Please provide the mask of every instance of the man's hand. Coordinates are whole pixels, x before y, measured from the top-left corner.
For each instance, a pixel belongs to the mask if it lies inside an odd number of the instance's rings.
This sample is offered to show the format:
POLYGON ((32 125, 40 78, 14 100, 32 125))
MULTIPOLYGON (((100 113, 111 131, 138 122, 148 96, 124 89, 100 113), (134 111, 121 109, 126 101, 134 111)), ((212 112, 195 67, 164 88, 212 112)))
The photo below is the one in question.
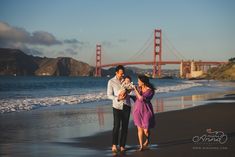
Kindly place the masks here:
POLYGON ((118 100, 124 100, 126 97, 126 91, 124 90, 120 92, 118 96, 118 100))

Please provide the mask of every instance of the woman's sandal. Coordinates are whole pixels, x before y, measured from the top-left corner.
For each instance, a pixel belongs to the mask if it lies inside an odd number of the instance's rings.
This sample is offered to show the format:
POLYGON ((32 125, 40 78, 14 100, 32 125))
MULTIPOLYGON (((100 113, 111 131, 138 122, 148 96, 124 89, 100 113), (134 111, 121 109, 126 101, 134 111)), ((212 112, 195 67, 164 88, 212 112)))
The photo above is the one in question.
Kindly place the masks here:
POLYGON ((121 154, 122 153, 126 152, 126 151, 125 147, 124 149, 120 149, 121 154))
POLYGON ((145 150, 150 149, 149 146, 149 140, 147 140, 143 145, 143 149, 145 150))
POLYGON ((148 145, 144 146, 143 145, 143 150, 147 150, 150 149, 148 145))
POLYGON ((144 147, 141 147, 135 151, 139 152, 145 150, 142 148, 144 147))

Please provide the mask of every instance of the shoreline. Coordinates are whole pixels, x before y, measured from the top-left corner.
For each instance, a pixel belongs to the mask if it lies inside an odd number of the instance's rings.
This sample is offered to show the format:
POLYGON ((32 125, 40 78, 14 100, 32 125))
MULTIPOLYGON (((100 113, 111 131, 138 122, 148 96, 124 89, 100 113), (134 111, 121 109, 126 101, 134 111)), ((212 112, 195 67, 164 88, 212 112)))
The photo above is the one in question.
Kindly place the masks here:
POLYGON ((235 103, 224 103, 225 99, 234 101, 235 95, 235 91, 225 91, 227 92, 206 93, 208 94, 175 97, 161 98, 154 97, 153 102, 154 111, 156 114, 156 127, 152 129, 151 144, 150 150, 139 152, 134 152, 138 147, 137 130, 133 124, 132 117, 129 123, 129 133, 127 141, 127 152, 124 154, 112 154, 111 150, 112 124, 112 110, 110 102, 105 102, 101 105, 100 102, 96 102, 79 105, 69 105, 53 106, 49 108, 43 108, 30 111, 15 113, 4 114, 0 115, 0 155, 11 156, 38 156, 38 154, 55 157, 60 156, 96 156, 100 157, 107 156, 140 156, 138 157, 147 156, 193 156, 192 153, 196 156, 234 156, 233 148, 235 144, 234 139, 235 130, 233 125, 235 112, 235 103), (226 144, 222 145, 213 143, 209 145, 201 143, 196 144, 191 141, 194 136, 200 136, 207 134, 206 130, 211 128, 214 131, 223 131, 229 138, 226 144), (223 99, 221 104, 219 99, 223 99))
MULTIPOLYGON (((22 91, 24 94, 19 95, 13 91, 7 92, 5 94, 3 90, 0 100, 0 114, 5 114, 15 112, 21 112, 35 110, 43 108, 49 108, 54 106, 67 105, 75 105, 80 104, 81 106, 88 103, 88 104, 93 102, 102 103, 102 101, 109 101, 106 97, 106 90, 104 85, 101 86, 103 87, 96 92, 92 91, 94 92, 89 91, 85 93, 75 88, 70 92, 64 90, 68 92, 57 93, 57 91, 52 92, 51 90, 47 91, 48 90, 37 91, 36 89, 33 93, 29 90, 22 91), (12 93, 12 97, 6 95, 12 93)), ((176 79, 175 81, 171 82, 166 86, 163 81, 163 85, 158 87, 156 83, 156 94, 157 94, 156 98, 163 98, 179 97, 195 95, 200 94, 198 95, 210 93, 224 92, 232 90, 235 90, 235 83, 231 82, 226 82, 210 81, 209 85, 208 82, 204 80, 202 81, 182 81, 182 80, 178 83, 176 79)), ((105 83, 103 79, 101 83, 105 83)), ((161 81, 157 82, 161 84, 161 81)), ((29 86, 30 84, 25 83, 29 86)), ((51 81, 50 79, 46 81, 51 81)))
MULTIPOLYGON (((151 136, 151 144, 150 149, 142 152, 138 152, 134 151, 138 148, 137 131, 134 125, 133 127, 133 122, 130 122, 129 131, 127 142, 127 152, 123 155, 132 157, 133 156, 149 156, 149 157, 158 155, 159 156, 214 156, 234 156, 235 154, 234 148, 235 140, 235 126, 233 125, 235 112, 235 103, 217 103, 213 102, 181 110, 177 110, 171 111, 166 112, 156 113, 156 124, 155 128, 151 130, 152 135, 151 136), (207 131, 209 128, 213 131, 221 131, 228 136, 228 141, 223 145, 213 141, 211 142, 206 142, 196 143, 191 140, 195 136, 210 135, 207 131)), ((72 143, 66 143, 69 145, 98 151, 95 156, 110 156, 111 154, 114 156, 120 156, 124 154, 112 154, 111 151, 111 131, 107 131, 86 137, 74 138, 72 143), (106 142, 104 144, 104 138, 106 142)), ((233 95, 228 98, 222 98, 227 100, 230 99, 235 99, 235 95, 233 95)))

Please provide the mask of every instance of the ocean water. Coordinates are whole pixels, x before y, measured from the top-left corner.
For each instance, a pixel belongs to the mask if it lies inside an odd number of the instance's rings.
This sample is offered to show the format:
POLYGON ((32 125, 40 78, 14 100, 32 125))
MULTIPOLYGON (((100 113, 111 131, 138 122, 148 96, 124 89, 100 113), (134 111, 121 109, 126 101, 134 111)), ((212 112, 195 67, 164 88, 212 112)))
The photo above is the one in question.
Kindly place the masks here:
MULTIPOLYGON (((37 109, 43 107, 48 107, 58 105, 66 105, 81 104, 98 101, 96 102, 108 101, 106 94, 107 81, 111 78, 103 77, 100 78, 96 77, 44 77, 6 76, 2 76, 0 79, 0 113, 17 112, 30 110, 37 109)), ((151 79, 150 81, 155 85, 156 89, 156 97, 171 97, 185 95, 199 94, 222 91, 226 91, 235 88, 229 85, 228 86, 222 85, 216 81, 193 81, 177 79, 151 79)), ((137 80, 136 77, 133 77, 134 84, 137 84, 137 80)))

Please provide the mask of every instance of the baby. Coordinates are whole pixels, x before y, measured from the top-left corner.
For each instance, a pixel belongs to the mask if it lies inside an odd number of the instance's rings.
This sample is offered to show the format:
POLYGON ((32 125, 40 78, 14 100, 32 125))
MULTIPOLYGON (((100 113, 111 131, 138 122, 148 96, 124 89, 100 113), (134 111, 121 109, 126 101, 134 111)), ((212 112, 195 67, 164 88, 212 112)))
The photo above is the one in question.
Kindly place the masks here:
POLYGON ((133 82, 130 81, 132 81, 130 76, 126 76, 122 82, 121 89, 119 90, 119 94, 125 95, 123 94, 128 94, 132 91, 134 84, 133 86, 133 82))

